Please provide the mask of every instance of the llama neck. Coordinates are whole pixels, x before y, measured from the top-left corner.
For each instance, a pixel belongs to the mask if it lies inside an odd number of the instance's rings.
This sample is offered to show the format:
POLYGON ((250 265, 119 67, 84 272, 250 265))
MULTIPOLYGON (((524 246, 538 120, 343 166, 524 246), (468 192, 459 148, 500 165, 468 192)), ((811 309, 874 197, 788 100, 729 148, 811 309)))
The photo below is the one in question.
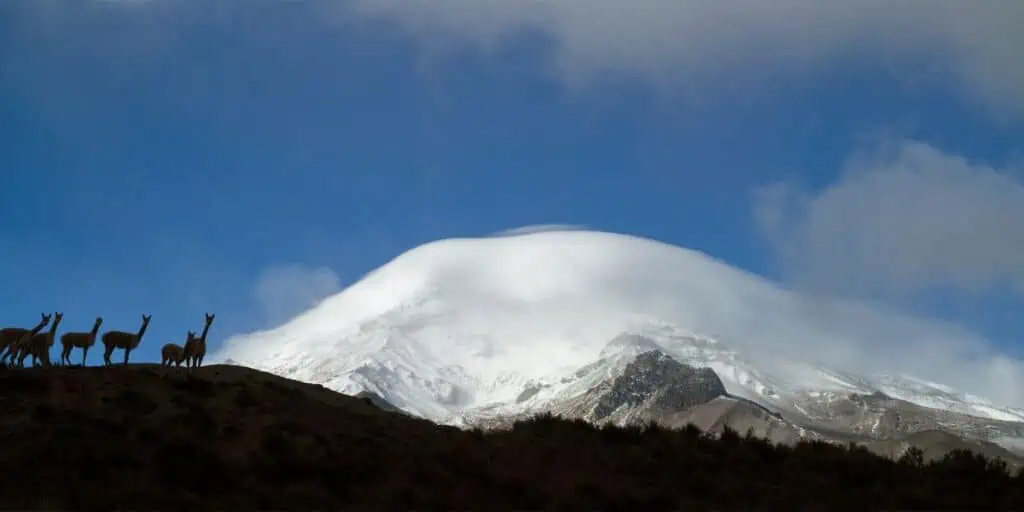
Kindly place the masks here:
POLYGON ((58 327, 59 322, 60 324, 60 319, 58 318, 51 324, 50 329, 48 333, 48 337, 51 338, 53 337, 58 327))
POLYGON ((90 337, 94 338, 97 334, 100 327, 100 322, 96 322, 90 332, 90 337))
POLYGON ((203 330, 201 334, 198 339, 200 341, 205 342, 207 337, 207 334, 210 328, 212 322, 207 322, 205 325, 203 330))
POLYGON ((33 336, 39 333, 45 327, 46 323, 40 323, 29 332, 29 335, 33 336))

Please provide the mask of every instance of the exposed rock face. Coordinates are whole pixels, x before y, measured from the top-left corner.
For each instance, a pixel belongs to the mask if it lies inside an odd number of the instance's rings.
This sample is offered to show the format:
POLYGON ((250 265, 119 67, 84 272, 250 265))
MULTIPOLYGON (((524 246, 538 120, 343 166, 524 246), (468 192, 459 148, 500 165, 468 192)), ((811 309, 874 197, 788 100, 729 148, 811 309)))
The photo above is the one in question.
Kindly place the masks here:
POLYGON ((535 387, 529 387, 525 389, 520 393, 516 399, 516 403, 520 403, 530 398, 540 391, 540 387, 533 386, 535 387))
POLYGON ((679 362, 659 351, 650 351, 641 354, 627 366, 623 374, 614 379, 610 389, 602 395, 593 411, 593 419, 602 421, 622 406, 637 406, 643 404, 650 414, 669 414, 711 401, 715 398, 727 394, 724 385, 714 371, 708 368, 697 369, 679 362))
POLYGON ((852 393, 844 395, 828 394, 799 402, 804 416, 800 422, 814 429, 839 433, 859 438, 879 440, 884 439, 893 439, 918 432, 941 430, 950 432, 969 440, 983 441, 1000 436, 1018 437, 1024 435, 1024 424, 977 417, 950 411, 924 407, 878 393, 868 395, 852 393))
MULTIPOLYGON (((594 423, 635 424, 654 422, 669 428, 682 428, 690 423, 709 433, 720 433, 727 427, 743 434, 747 432, 780 443, 794 443, 802 439, 814 439, 840 443, 856 442, 879 454, 898 458, 911 445, 921 447, 927 459, 939 457, 952 450, 964 448, 999 457, 1014 465, 1024 462, 1023 458, 990 441, 993 436, 1024 436, 1024 424, 975 417, 955 412, 923 407, 876 392, 869 394, 827 392, 808 394, 794 403, 794 407, 777 411, 755 402, 729 394, 719 376, 710 368, 699 368, 680 362, 658 349, 657 345, 639 336, 615 338, 600 360, 579 370, 574 377, 589 383, 576 394, 549 401, 527 413, 481 416, 468 423, 482 428, 504 428, 529 415, 546 412, 569 418, 580 418, 594 423)), ((532 386, 523 390, 516 403, 529 402, 544 387, 532 386)))
POLYGON ((658 423, 671 428, 681 428, 691 423, 707 432, 720 433, 727 427, 743 434, 749 431, 756 436, 768 439, 777 443, 794 443, 803 438, 821 438, 815 433, 806 431, 753 402, 729 396, 720 396, 706 403, 654 419, 658 423))

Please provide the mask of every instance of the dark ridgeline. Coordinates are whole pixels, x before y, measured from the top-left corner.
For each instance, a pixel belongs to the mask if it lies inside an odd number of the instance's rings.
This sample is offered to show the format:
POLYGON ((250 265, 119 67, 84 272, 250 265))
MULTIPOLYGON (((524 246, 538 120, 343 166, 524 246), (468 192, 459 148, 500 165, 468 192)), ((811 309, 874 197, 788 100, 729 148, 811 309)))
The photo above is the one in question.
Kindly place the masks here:
MULTIPOLYGON (((1000 461, 957 450, 934 462, 914 449, 895 462, 862 449, 819 442, 779 445, 727 430, 717 440, 694 427, 672 430, 653 426, 617 428, 541 416, 492 432, 464 431, 381 409, 381 397, 356 398, 240 366, 212 365, 178 376, 154 363, 83 368, 11 369, 0 372, 0 427, 5 433, 4 457, 0 457, 0 491, 6 509, 163 509, 528 510, 547 509, 588 510, 868 510, 891 509, 968 510, 1024 509, 1024 476, 1000 461)), ((680 385, 706 382, 697 372, 679 381, 680 385)))

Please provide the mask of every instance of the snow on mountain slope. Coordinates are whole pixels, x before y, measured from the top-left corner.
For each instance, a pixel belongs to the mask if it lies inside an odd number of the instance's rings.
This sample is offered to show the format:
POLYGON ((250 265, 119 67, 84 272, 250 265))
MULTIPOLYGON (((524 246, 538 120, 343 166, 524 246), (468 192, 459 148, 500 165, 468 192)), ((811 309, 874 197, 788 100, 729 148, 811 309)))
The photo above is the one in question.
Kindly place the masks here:
POLYGON ((895 377, 891 376, 882 376, 876 380, 875 387, 879 390, 894 398, 902 399, 926 407, 947 410, 975 416, 1007 421, 1024 422, 1024 410, 1007 407, 1000 407, 993 404, 986 399, 957 391, 947 386, 922 380, 908 376, 895 377))
MULTIPOLYGON (((513 409, 526 390, 535 394, 527 403, 572 393, 615 368, 614 356, 585 380, 587 367, 630 346, 629 340, 617 347, 608 343, 623 335, 639 336, 682 361, 713 368, 734 395, 787 408, 798 394, 878 390, 872 379, 848 375, 887 372, 958 378, 954 385, 977 383, 973 375, 986 369, 984 362, 964 362, 951 355, 980 341, 951 326, 883 313, 864 304, 801 296, 764 279, 693 251, 638 237, 591 231, 542 231, 488 238, 441 240, 409 250, 341 292, 275 329, 230 338, 214 359, 230 358, 240 363, 350 393, 372 391, 405 410, 440 421, 459 422, 462 414, 486 408, 513 409)), ((1024 415, 960 394, 924 389, 910 380, 891 378, 879 381, 904 399, 933 407, 969 407, 978 415, 1024 415)))

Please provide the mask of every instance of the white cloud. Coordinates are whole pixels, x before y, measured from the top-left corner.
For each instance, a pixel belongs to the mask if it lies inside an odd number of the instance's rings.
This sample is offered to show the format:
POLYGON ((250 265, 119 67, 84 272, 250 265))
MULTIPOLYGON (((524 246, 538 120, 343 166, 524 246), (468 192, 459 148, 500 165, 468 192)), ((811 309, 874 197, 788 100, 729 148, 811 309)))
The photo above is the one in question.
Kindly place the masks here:
POLYGON ((1024 297, 1024 185, 1013 173, 943 153, 926 144, 913 141, 902 141, 853 157, 837 182, 816 193, 806 193, 788 184, 774 184, 758 190, 753 206, 756 220, 775 248, 788 275, 803 285, 845 292, 879 292, 900 294, 941 290, 988 292, 1005 285, 1024 297))
POLYGON ((1024 1, 1002 0, 968 3, 958 0, 824 2, 816 0, 735 0, 727 2, 691 2, 675 0, 560 0, 556 1, 502 0, 353 0, 339 4, 346 12, 370 19, 396 22, 425 44, 471 44, 488 52, 521 33, 541 33, 551 44, 553 68, 567 84, 577 86, 597 74, 610 73, 641 78, 649 83, 678 91, 700 83, 758 88, 786 73, 802 73, 839 55, 860 54, 876 62, 884 62, 901 71, 914 70, 936 80, 956 80, 963 91, 1000 113, 1024 114, 1024 59, 1020 59, 1019 48, 1024 48, 1024 30, 1019 29, 1024 16, 1024 1))
POLYGON ((334 271, 326 267, 311 267, 301 264, 288 264, 266 268, 261 274, 253 289, 253 298, 257 303, 265 324, 269 326, 277 325, 314 306, 323 299, 341 290, 340 280, 334 271))

